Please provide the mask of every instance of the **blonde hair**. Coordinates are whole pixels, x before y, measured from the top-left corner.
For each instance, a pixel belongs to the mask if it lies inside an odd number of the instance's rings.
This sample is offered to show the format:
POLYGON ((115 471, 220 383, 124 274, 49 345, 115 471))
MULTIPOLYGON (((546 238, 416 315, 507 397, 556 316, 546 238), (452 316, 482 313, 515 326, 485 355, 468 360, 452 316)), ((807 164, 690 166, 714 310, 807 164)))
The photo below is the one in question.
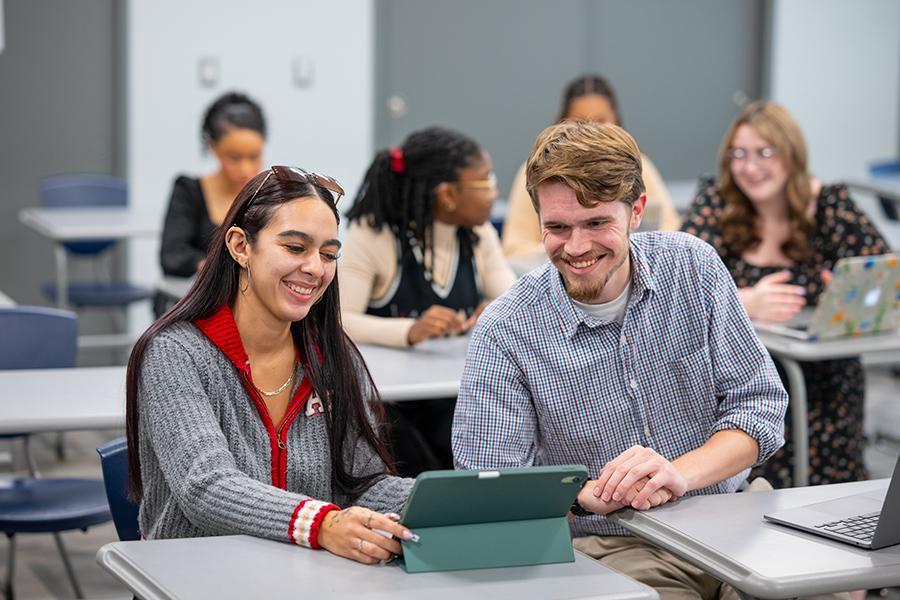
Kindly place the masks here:
POLYGON ((601 202, 621 201, 631 205, 644 193, 641 154, 635 141, 625 130, 616 125, 579 121, 564 121, 546 128, 538 137, 526 164, 526 187, 536 211, 540 213, 536 189, 545 182, 558 181, 572 188, 581 206, 592 207, 601 202))
POLYGON ((785 190, 790 228, 790 236, 781 247, 785 255, 796 262, 801 262, 811 257, 808 241, 813 229, 813 224, 807 213, 812 196, 809 175, 807 171, 807 149, 800 127, 785 108, 771 101, 756 101, 746 106, 731 124, 724 137, 719 154, 719 173, 718 184, 724 203, 721 231, 724 244, 731 251, 739 255, 759 244, 761 240, 756 227, 756 208, 734 181, 729 153, 737 129, 744 124, 750 126, 775 149, 777 159, 783 161, 788 174, 785 190))

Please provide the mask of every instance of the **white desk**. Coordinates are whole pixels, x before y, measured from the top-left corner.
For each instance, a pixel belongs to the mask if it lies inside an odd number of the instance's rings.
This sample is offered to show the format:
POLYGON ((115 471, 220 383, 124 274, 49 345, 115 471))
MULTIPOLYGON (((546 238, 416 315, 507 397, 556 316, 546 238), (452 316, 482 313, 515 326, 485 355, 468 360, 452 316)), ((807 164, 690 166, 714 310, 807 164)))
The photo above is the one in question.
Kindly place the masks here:
POLYGON ((154 219, 149 219, 130 208, 99 208, 85 207, 74 209, 44 208, 27 208, 20 211, 19 221, 41 235, 51 240, 55 245, 57 296, 57 305, 61 308, 68 308, 68 288, 67 257, 63 242, 106 240, 116 240, 137 237, 154 237, 160 233, 159 225, 154 219))
POLYGON ((900 545, 874 551, 870 551, 763 521, 762 514, 871 490, 887 488, 888 480, 873 481, 779 490, 772 492, 744 493, 685 498, 675 503, 645 512, 622 510, 609 517, 639 536, 675 554, 741 591, 745 598, 787 598, 859 589, 884 587, 900 585, 900 545))
POLYGON ((329 553, 246 536, 110 543, 101 547, 96 562, 143 600, 166 600, 214 597, 224 599, 264 598, 268 600, 307 598, 363 598, 375 600, 485 598, 513 600, 568 598, 614 600, 659 598, 655 591, 577 552, 575 562, 540 566, 412 574, 408 574, 396 565, 366 566, 329 553))
MULTIPOLYGON (((64 431, 115 428, 124 426, 126 368, 121 367, 84 367, 64 369, 0 370, 0 433, 64 431)), ((414 351, 365 346, 361 349, 383 400, 387 402, 451 397, 456 395, 464 363, 468 336, 425 343, 414 351)))
POLYGON ((185 296, 195 281, 195 277, 185 277, 163 276, 156 284, 157 290, 174 299, 180 299, 185 296))
POLYGON ((847 182, 848 187, 854 188, 892 200, 895 204, 900 205, 900 176, 881 176, 862 180, 851 180, 847 182))
POLYGON ((65 431, 116 428, 124 426, 125 408, 125 367, 96 367, 86 368, 23 370, 0 370, 0 433, 65 431))
POLYGON ((382 400, 388 402, 456 397, 463 370, 470 336, 461 336, 438 340, 429 340, 411 348, 402 349, 363 345, 359 348, 381 395, 382 400))
POLYGON ((853 357, 865 354, 900 350, 900 334, 896 333, 815 341, 804 341, 775 333, 757 329, 758 336, 769 352, 784 366, 788 380, 793 428, 794 463, 793 476, 794 486, 808 486, 809 457, 808 406, 805 382, 799 362, 827 360, 853 357))

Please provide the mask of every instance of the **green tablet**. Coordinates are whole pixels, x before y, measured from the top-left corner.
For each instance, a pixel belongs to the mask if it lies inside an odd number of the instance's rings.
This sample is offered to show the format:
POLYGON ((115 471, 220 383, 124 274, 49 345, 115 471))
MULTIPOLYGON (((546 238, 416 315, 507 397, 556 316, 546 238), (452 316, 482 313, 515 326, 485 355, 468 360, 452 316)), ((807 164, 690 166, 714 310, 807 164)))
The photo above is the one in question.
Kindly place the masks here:
POLYGON ((418 475, 400 521, 420 536, 420 542, 404 542, 403 567, 410 572, 515 566, 574 561, 574 557, 566 515, 575 497, 588 477, 586 468, 581 465, 562 465, 475 471, 431 471, 418 475))

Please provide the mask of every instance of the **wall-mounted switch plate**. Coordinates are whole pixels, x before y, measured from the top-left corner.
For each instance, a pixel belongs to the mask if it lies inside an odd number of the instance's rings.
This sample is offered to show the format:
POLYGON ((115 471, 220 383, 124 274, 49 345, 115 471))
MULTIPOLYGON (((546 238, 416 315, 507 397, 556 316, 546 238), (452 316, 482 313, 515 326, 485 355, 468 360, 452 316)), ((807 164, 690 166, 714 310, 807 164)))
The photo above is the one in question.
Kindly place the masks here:
POLYGON ((220 76, 219 60, 215 57, 206 56, 202 57, 198 60, 197 71, 198 82, 201 87, 210 88, 214 87, 218 84, 220 76))
POLYGON ((292 80, 294 85, 299 88, 308 88, 314 83, 315 73, 314 63, 311 57, 305 56, 295 56, 292 61, 291 69, 292 73, 292 80))

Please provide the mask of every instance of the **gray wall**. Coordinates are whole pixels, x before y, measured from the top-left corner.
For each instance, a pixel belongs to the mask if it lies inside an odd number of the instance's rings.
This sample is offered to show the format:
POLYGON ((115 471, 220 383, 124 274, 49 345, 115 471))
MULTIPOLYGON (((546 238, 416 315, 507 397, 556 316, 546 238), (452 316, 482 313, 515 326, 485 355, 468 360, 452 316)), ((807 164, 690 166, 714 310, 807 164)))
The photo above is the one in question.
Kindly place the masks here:
POLYGON ((397 144, 412 131, 431 124, 442 124, 470 134, 491 152, 503 196, 507 193, 514 174, 527 156, 538 132, 557 117, 563 85, 581 73, 603 73, 615 87, 624 124, 666 179, 692 179, 715 170, 715 158, 722 134, 743 101, 761 96, 763 38, 767 6, 763 0, 732 2, 709 0, 674 2, 667 0, 625 0, 600 2, 588 0, 454 0, 376 0, 376 146, 397 144), (391 99, 403 99, 405 111, 391 111, 391 99))
POLYGON ((40 284, 52 279, 54 262, 51 244, 18 222, 18 211, 24 207, 37 205, 37 181, 42 176, 72 172, 118 173, 121 161, 116 152, 118 115, 116 96, 117 58, 115 30, 116 11, 115 0, 5 0, 4 6, 5 47, 0 56, 0 137, 3 145, 0 172, 3 189, 0 214, 0 288, 19 303, 48 304, 39 291, 40 284))

